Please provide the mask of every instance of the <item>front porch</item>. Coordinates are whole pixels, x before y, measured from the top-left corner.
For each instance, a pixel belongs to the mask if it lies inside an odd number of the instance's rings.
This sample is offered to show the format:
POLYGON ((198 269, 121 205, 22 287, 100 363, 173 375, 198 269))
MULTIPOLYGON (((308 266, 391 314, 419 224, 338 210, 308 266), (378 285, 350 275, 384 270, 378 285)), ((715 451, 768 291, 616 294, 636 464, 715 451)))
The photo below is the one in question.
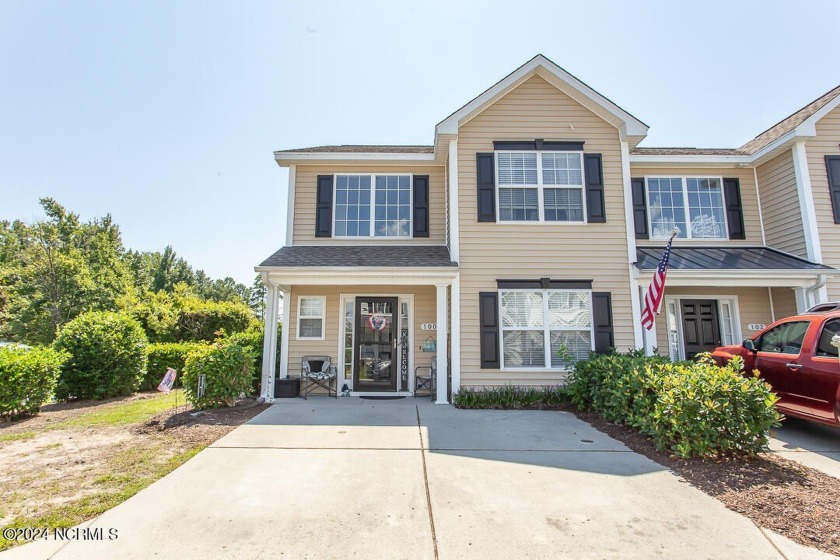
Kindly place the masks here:
POLYGON ((420 374, 427 378, 433 366, 436 371, 437 383, 432 397, 436 403, 448 404, 451 387, 458 387, 459 371, 450 367, 452 350, 457 354, 458 335, 451 330, 450 300, 458 297, 458 270, 443 247, 370 247, 301 247, 285 248, 258 268, 268 289, 266 319, 266 331, 261 396, 270 402, 274 401, 276 379, 300 376, 303 356, 327 356, 336 374, 336 390, 352 396, 410 396, 415 393, 417 369, 424 368, 420 374), (274 363, 276 336, 281 300, 282 304, 282 329, 279 363, 274 363), (420 267, 398 266, 402 262, 420 263, 420 267), (347 266, 349 262, 370 263, 366 266, 347 266), (304 254, 311 259, 314 252, 319 258, 300 261, 304 254), (270 262, 279 254, 284 258, 270 262), (328 266, 314 265, 319 260, 328 266))
MULTIPOLYGON (((648 354, 656 352, 667 355, 673 360, 691 359, 699 353, 710 351, 721 345, 736 344, 779 319, 806 311, 810 307, 827 299, 825 285, 827 278, 838 274, 837 270, 768 248, 681 247, 672 249, 671 258, 661 310, 651 331, 643 331, 645 348, 648 354)), ((639 248, 637 265, 639 290, 642 298, 651 280, 662 250, 658 248, 639 248)))

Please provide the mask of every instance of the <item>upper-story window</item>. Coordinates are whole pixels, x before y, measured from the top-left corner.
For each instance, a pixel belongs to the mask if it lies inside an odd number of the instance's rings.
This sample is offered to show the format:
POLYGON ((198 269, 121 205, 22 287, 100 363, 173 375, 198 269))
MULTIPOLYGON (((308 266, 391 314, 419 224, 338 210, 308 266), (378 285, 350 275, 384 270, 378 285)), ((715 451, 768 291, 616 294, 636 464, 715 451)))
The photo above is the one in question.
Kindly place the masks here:
POLYGON ((335 176, 334 237, 411 237, 411 199, 412 177, 408 175, 341 174, 335 176))
POLYGON ((723 239, 727 237, 727 228, 722 187, 722 179, 715 177, 650 177, 646 178, 651 238, 669 238, 675 227, 679 229, 677 237, 691 239, 723 239))
POLYGON ((583 222, 585 217, 582 152, 539 152, 515 151, 513 152, 496 152, 496 165, 498 213, 500 222, 518 222, 522 221, 541 222, 583 222))

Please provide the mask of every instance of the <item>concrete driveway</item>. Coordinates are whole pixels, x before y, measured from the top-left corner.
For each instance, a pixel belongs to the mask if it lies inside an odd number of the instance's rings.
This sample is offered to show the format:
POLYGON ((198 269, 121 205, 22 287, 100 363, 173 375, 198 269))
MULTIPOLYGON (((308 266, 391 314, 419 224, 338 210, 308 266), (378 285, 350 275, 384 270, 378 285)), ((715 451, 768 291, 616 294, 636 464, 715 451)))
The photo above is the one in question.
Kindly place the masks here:
POLYGON ((3 554, 0 558, 117 559, 142 558, 215 558, 246 559, 270 558, 449 559, 463 558, 672 559, 732 559, 817 558, 821 555, 778 538, 775 546, 758 527, 649 460, 564 412, 464 411, 415 399, 387 401, 314 398, 279 403, 232 432, 163 479, 92 522, 90 527, 118 530, 117 540, 30 544, 3 554))
POLYGON ((791 417, 784 420, 782 427, 774 433, 770 443, 771 450, 783 457, 796 461, 840 479, 840 428, 822 425, 791 417))

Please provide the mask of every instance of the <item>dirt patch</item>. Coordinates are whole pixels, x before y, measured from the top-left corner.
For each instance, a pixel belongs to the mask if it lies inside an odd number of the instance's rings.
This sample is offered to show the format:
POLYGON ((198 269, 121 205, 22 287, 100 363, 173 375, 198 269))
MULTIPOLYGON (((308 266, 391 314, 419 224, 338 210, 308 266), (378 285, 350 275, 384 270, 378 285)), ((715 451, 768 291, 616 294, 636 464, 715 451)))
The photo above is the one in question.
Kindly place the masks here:
MULTIPOLYGON (((167 400, 173 397, 152 392, 126 398, 48 405, 40 415, 32 418, 0 425, 0 527, 68 527, 89 519, 118 504, 180 465, 199 451, 268 407, 252 400, 244 401, 231 408, 213 410, 196 414, 186 406, 170 407, 167 400), (142 408, 152 410, 159 405, 169 407, 134 424, 119 421, 137 414, 137 401, 145 399, 167 399, 142 408), (97 416, 97 422, 79 421, 90 419, 92 413, 97 416)), ((20 544, 0 538, 0 550, 20 544)))
POLYGON ((721 501, 730 509, 747 517, 760 526, 771 529, 798 543, 840 556, 840 480, 819 471, 769 453, 748 459, 732 459, 715 461, 694 459, 684 460, 657 449, 649 438, 630 428, 609 423, 596 413, 569 410, 599 430, 622 442, 631 449, 668 468, 687 482, 721 501))

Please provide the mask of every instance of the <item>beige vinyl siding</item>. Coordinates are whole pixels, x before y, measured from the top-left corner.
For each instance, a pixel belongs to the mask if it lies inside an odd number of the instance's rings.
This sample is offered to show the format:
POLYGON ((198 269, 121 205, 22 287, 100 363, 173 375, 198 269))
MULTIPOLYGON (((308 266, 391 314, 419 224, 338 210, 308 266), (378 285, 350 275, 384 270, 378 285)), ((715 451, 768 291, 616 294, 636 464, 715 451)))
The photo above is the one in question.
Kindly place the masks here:
MULTIPOLYGON (((806 149, 820 242, 824 264, 836 268, 840 268, 840 225, 834 223, 833 213, 829 193, 827 173, 825 162, 825 155, 840 155, 840 107, 830 112, 816 124, 817 134, 816 138, 806 143, 806 149)), ((831 278, 827 283, 829 299, 834 300, 840 299, 840 278, 831 278)))
POLYGON ((446 204, 444 184, 445 179, 444 166, 412 166, 408 165, 394 166, 366 165, 300 165, 296 166, 293 241, 294 245, 323 245, 402 244, 439 245, 445 244, 446 240, 445 220, 446 204), (315 237, 315 221, 317 176, 322 175, 333 175, 343 173, 398 174, 421 175, 429 175, 429 218, 430 236, 426 238, 409 238, 393 239, 381 238, 361 239, 348 239, 315 237))
POLYGON ((630 302, 630 284, 625 223, 619 134, 615 128, 539 77, 532 77, 459 128, 458 144, 459 186, 461 316, 461 383, 465 386, 497 385, 501 384, 540 385, 558 383, 566 377, 562 372, 548 370, 526 371, 481 369, 479 339, 479 292, 497 291, 496 279, 593 279, 593 292, 611 292, 616 346, 625 350, 634 344, 630 302), (607 222, 602 224, 506 224, 477 222, 476 191, 476 153, 493 151, 493 140, 532 140, 536 138, 584 142, 585 153, 602 153, 607 222))
MULTIPOLYGON (((718 288, 698 286, 699 287, 680 287, 666 288, 665 297, 675 296, 687 299, 706 299, 705 297, 695 298, 695 296, 707 296, 712 299, 734 295, 737 299, 742 337, 751 336, 755 332, 748 330, 747 325, 751 323, 770 324, 772 320, 769 301, 769 293, 767 287, 755 288, 718 288)), ((656 322, 657 338, 657 349, 660 354, 668 355, 667 325, 665 301, 660 316, 656 322)))
MULTIPOLYGON (((752 169, 714 168, 656 168, 631 165, 631 177, 657 176, 662 177, 686 177, 690 176, 701 177, 738 178, 740 184, 745 234, 746 240, 710 239, 700 239, 694 240, 680 239, 674 243, 693 245, 725 244, 740 245, 761 245, 762 241, 758 205, 755 190, 755 183, 752 169)), ((663 240, 636 240, 639 246, 663 245, 663 240)))
POLYGON ((791 288, 772 288, 772 294, 774 311, 776 320, 795 315, 797 314, 797 308, 794 290, 791 288))
POLYGON ((436 288, 432 286, 397 286, 393 287, 373 286, 293 286, 291 290, 290 301, 283 304, 291 303, 289 322, 289 374, 298 375, 302 356, 312 354, 329 356, 334 360, 334 364, 338 366, 339 352, 339 338, 344 314, 340 308, 341 294, 351 294, 373 296, 392 296, 414 294, 414 318, 412 351, 415 365, 428 365, 433 354, 420 352, 420 347, 427 336, 435 336, 434 331, 420 331, 420 324, 436 322, 436 288), (325 336, 324 340, 297 340, 298 300, 299 296, 326 296, 325 336))
POLYGON ((757 168, 759 191, 763 214, 767 244, 772 247, 805 258, 807 254, 801 213, 791 150, 788 150, 757 168))

